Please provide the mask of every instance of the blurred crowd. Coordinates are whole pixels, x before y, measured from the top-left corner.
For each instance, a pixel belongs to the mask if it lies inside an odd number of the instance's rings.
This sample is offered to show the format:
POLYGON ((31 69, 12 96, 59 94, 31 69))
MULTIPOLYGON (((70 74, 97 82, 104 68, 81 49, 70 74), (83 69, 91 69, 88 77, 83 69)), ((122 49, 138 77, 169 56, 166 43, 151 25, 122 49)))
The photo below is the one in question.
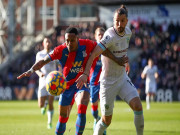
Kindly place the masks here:
MULTIPOLYGON (((172 22, 170 23, 165 22, 161 24, 157 24, 153 21, 150 23, 143 21, 139 20, 130 22, 130 27, 132 31, 132 37, 130 41, 130 49, 141 49, 141 54, 135 59, 137 60, 130 61, 131 68, 130 75, 134 84, 143 95, 144 93, 144 80, 141 79, 141 74, 143 69, 147 64, 148 58, 152 58, 157 66, 159 75, 158 82, 158 88, 161 88, 165 90, 169 88, 174 91, 178 91, 180 87, 180 31, 180 27, 179 22, 175 23, 172 22)), ((27 53, 22 57, 13 62, 7 71, 8 72, 0 76, 0 87, 7 86, 11 86, 15 94, 15 98, 20 100, 27 99, 27 100, 32 99, 33 95, 34 95, 38 85, 38 76, 34 73, 30 78, 26 78, 19 80, 15 79, 19 74, 27 70, 32 66, 35 61, 36 53, 43 49, 41 42, 35 46, 35 48, 27 53)), ((106 26, 97 22, 84 23, 84 22, 77 25, 79 29, 80 37, 86 39, 86 38, 94 40, 94 30, 99 26, 103 26, 106 30, 106 26)), ((58 26, 55 31, 50 37, 53 44, 53 48, 60 44, 64 43, 64 38, 65 30, 67 26, 58 26)))
POLYGON ((131 63, 131 69, 132 80, 138 89, 142 91, 144 94, 144 80, 141 79, 141 74, 143 69, 147 64, 148 59, 151 58, 153 59, 155 65, 157 65, 158 69, 159 77, 157 81, 157 89, 161 88, 164 90, 170 89, 174 92, 172 93, 177 93, 180 88, 180 27, 179 22, 175 23, 171 22, 168 24, 165 20, 165 22, 161 24, 156 24, 152 19, 152 22, 150 23, 143 21, 139 20, 137 21, 133 21, 131 24, 132 36, 130 44, 130 48, 134 47, 142 50, 142 52, 136 60, 131 63))

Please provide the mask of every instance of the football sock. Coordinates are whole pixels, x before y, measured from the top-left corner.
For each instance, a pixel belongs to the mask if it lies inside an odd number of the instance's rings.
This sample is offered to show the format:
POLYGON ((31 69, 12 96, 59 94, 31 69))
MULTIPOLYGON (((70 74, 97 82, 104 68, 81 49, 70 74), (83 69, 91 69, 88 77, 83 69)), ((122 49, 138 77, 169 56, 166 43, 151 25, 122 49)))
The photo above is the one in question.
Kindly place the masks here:
POLYGON ((98 119, 98 105, 94 106, 96 105, 91 105, 91 112, 94 118, 94 119, 98 119))
POLYGON ((148 96, 146 96, 146 103, 147 109, 150 109, 150 97, 148 96))
POLYGON ((104 132, 108 126, 101 120, 103 119, 100 119, 96 125, 93 135, 103 135, 104 132))
POLYGON ((66 124, 68 120, 69 117, 63 117, 59 116, 59 119, 56 126, 56 135, 63 135, 66 129, 66 124))
POLYGON ((87 106, 82 104, 81 104, 79 105, 78 106, 78 114, 76 122, 76 135, 82 135, 85 127, 86 121, 86 114, 87 106))
POLYGON ((48 110, 47 114, 48 118, 48 124, 52 123, 52 119, 54 112, 54 110, 48 110))
POLYGON ((144 120, 143 111, 134 111, 134 122, 136 129, 136 131, 137 135, 143 135, 144 125, 144 120))

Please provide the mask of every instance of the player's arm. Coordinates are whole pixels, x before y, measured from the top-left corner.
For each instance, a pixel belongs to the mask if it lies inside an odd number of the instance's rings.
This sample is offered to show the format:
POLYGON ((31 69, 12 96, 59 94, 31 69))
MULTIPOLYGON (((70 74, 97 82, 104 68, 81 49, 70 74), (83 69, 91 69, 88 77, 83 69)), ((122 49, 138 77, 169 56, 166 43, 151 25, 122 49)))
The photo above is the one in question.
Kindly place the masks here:
POLYGON ((155 72, 155 78, 157 79, 159 75, 157 74, 159 73, 155 72))
POLYGON ((46 56, 45 57, 45 58, 40 60, 37 62, 27 71, 18 76, 17 79, 20 79, 27 76, 28 77, 34 72, 37 70, 39 70, 45 65, 51 61, 50 57, 48 55, 46 56))
POLYGON ((113 54, 108 50, 110 49, 107 49, 101 54, 111 59, 121 66, 126 66, 124 65, 128 62, 128 58, 129 57, 125 56, 118 58, 113 55, 115 54, 113 54))
POLYGON ((84 84, 86 84, 88 76, 89 76, 90 69, 94 59, 101 54, 102 54, 103 50, 98 44, 94 49, 88 60, 83 74, 76 80, 77 84, 76 83, 77 88, 81 89, 82 88, 84 84))

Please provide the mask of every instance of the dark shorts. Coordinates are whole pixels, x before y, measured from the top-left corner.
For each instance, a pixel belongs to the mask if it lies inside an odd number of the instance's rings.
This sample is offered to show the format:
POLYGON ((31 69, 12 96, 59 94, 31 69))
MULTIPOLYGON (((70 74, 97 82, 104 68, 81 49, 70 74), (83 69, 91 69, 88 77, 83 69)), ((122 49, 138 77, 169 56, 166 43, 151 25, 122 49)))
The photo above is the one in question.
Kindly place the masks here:
POLYGON ((90 85, 90 99, 91 103, 94 103, 95 102, 99 99, 99 95, 100 85, 90 85))
POLYGON ((88 87, 87 89, 84 85, 81 89, 77 89, 76 84, 73 85, 68 89, 65 90, 64 93, 61 94, 59 100, 59 105, 66 106, 71 105, 74 99, 75 95, 76 94, 81 92, 84 91, 90 92, 88 87))

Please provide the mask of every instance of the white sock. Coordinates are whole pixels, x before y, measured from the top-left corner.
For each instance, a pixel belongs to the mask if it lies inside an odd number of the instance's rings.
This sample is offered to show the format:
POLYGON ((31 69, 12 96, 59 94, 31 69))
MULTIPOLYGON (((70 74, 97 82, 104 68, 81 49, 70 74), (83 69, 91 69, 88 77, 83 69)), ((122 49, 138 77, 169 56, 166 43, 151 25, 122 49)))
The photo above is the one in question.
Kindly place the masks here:
POLYGON ((107 127, 107 126, 102 120, 101 118, 96 125, 93 135, 103 135, 104 132, 107 127))
POLYGON ((146 96, 146 101, 147 109, 150 109, 150 97, 148 96, 146 96))
POLYGON ((47 114, 48 118, 48 124, 52 123, 52 119, 54 111, 55 110, 48 110, 47 114))
POLYGON ((143 135, 144 127, 144 120, 143 111, 134 111, 134 122, 136 129, 136 131, 137 135, 143 135))

